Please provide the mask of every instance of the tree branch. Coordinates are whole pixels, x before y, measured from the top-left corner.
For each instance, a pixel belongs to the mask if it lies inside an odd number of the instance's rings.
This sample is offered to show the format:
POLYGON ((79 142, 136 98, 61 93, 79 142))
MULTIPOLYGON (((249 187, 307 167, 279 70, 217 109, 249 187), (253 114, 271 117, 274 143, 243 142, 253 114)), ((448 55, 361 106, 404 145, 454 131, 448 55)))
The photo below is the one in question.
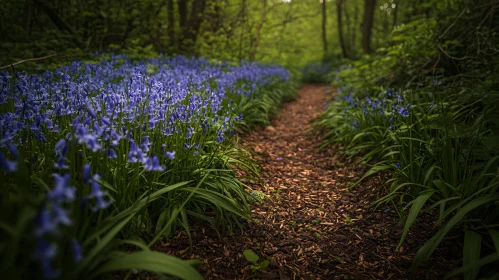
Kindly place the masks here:
POLYGON ((78 56, 70 55, 61 55, 57 53, 49 55, 43 57, 27 59, 23 60, 4 66, 0 67, 0 70, 5 69, 10 67, 14 68, 14 66, 27 62, 34 61, 38 61, 43 60, 54 57, 64 58, 69 57, 76 57, 78 56))

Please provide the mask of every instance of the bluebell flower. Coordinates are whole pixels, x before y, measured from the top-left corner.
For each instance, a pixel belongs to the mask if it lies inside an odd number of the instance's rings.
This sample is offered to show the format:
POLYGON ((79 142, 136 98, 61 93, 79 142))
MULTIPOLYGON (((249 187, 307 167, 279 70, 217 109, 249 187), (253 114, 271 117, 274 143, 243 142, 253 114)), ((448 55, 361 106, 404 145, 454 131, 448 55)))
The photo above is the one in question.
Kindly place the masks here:
POLYGON ((396 165, 397 168, 401 168, 401 163, 399 162, 397 162, 396 165))
POLYGON ((53 174, 53 175, 55 179, 55 186, 52 190, 47 193, 47 199, 52 200, 58 203, 65 202, 70 202, 74 201, 75 197, 75 190, 73 187, 69 186, 69 181, 70 179, 69 174, 64 174, 66 175, 62 176, 58 174, 53 174))
POLYGON ((173 152, 166 152, 165 155, 169 160, 173 160, 175 157, 175 151, 171 151, 173 152))
POLYGON ((89 199, 95 199, 95 205, 90 207, 93 212, 95 212, 104 209, 110 206, 112 203, 111 201, 107 201, 103 198, 107 195, 107 192, 101 190, 99 182, 96 180, 101 179, 99 175, 94 175, 92 179, 91 189, 91 193, 84 198, 89 199))
POLYGON ((66 158, 62 157, 61 156, 55 164, 54 163, 54 168, 59 169, 68 169, 69 167, 69 166, 65 164, 66 158))
POLYGON ((83 256, 82 249, 78 242, 76 238, 72 237, 74 238, 71 238, 71 245, 73 256, 74 261, 77 263, 81 262, 83 260, 83 256))
POLYGON ((153 155, 153 156, 147 158, 144 163, 144 168, 148 171, 164 171, 165 169, 165 167, 160 165, 159 160, 157 156, 153 155))
POLYGON ((57 246, 53 243, 49 243, 46 239, 42 239, 38 241, 33 254, 33 258, 41 264, 42 268, 42 277, 45 279, 54 279, 60 277, 60 271, 54 270, 52 267, 52 261, 55 257, 57 252, 57 246))
POLYGON ((89 183, 91 178, 91 168, 90 164, 85 164, 83 167, 83 179, 85 184, 89 183))
POLYGON ((111 123, 109 119, 104 117, 102 119, 101 117, 101 121, 104 125, 108 126, 112 124, 111 123))
POLYGON ((435 102, 432 102, 429 106, 428 110, 432 110, 433 106, 434 108, 435 102))
POLYGON ((67 144, 65 139, 61 139, 56 143, 55 148, 56 154, 62 157, 66 154, 68 147, 67 149, 67 144))
POLYGON ((95 119, 96 117, 97 119, 97 116, 94 110, 90 104, 88 102, 86 106, 88 112, 91 117, 95 119))
POLYGON ((108 152, 108 158, 113 159, 117 158, 117 155, 115 151, 113 150, 115 149, 109 149, 108 152))
POLYGON ((141 141, 140 147, 145 153, 149 152, 149 148, 150 144, 149 140, 149 136, 144 136, 141 141))
POLYGON ((192 136, 194 132, 193 128, 191 127, 189 127, 187 128, 186 139, 188 139, 192 138, 192 136))
POLYGON ((17 162, 15 161, 11 161, 6 159, 1 151, 0 152, 0 169, 1 169, 6 172, 13 172, 17 171, 17 162))
POLYGON ((225 140, 225 136, 223 132, 224 131, 219 131, 217 138, 217 140, 216 138, 218 144, 219 144, 225 140))
POLYGON ((130 150, 128 156, 128 162, 134 163, 138 162, 142 162, 144 160, 144 156, 141 149, 137 147, 136 143, 132 141, 130 143, 130 150))
POLYGON ((41 236, 48 233, 57 233, 57 229, 58 229, 57 225, 58 224, 53 221, 52 216, 49 210, 44 207, 38 214, 35 220, 36 225, 35 229, 35 233, 37 236, 41 236))
POLYGON ((59 204, 54 204, 52 209, 54 214, 54 216, 53 223, 57 225, 59 224, 70 225, 72 224, 72 222, 68 215, 67 211, 61 208, 59 204))
POLYGON ((401 107, 398 111, 399 114, 403 117, 408 117, 409 115, 409 113, 407 109, 403 107, 401 107))

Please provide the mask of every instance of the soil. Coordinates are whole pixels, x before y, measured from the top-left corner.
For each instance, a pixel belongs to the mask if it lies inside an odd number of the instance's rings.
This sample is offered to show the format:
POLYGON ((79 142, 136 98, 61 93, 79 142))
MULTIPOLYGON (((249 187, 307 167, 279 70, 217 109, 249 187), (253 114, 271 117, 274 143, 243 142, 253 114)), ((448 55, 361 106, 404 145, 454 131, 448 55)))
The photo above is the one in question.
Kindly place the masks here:
POLYGON ((206 279, 442 279, 454 266, 459 253, 455 251, 452 240, 445 241, 430 260, 414 274, 410 271, 414 255, 435 230, 432 217, 428 215, 418 218, 416 226, 411 230, 402 246, 395 251, 404 226, 393 206, 385 205, 374 207, 373 203, 383 195, 383 177, 373 177, 352 188, 348 187, 365 173, 367 167, 356 164, 340 153, 338 147, 330 146, 322 150, 318 148, 324 140, 321 133, 316 130, 309 131, 310 125, 324 109, 324 104, 331 101, 331 86, 305 85, 299 91, 300 95, 296 100, 283 105, 278 117, 273 120, 271 127, 256 129, 240 138, 242 145, 255 152, 255 158, 261 166, 262 183, 250 185, 253 189, 263 192, 268 196, 263 203, 252 204, 252 216, 255 220, 243 223, 243 232, 237 230, 231 235, 219 236, 208 224, 194 223, 191 228, 193 245, 190 251, 188 236, 182 231, 172 239, 159 242, 153 249, 188 259, 199 259, 203 261, 199 269, 206 279), (267 268, 253 271, 243 255, 243 250, 251 250, 259 256, 261 261, 268 260, 270 264, 267 268))

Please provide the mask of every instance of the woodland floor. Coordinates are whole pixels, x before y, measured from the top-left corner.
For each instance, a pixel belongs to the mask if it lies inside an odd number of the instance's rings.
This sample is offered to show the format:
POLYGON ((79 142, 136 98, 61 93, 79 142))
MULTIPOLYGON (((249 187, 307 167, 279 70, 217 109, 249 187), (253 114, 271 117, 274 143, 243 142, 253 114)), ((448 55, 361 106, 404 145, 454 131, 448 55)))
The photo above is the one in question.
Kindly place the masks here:
POLYGON ((431 217, 421 217, 408 235, 402 247, 395 252, 403 227, 396 212, 387 206, 375 208, 371 205, 380 195, 380 178, 368 179, 350 191, 347 187, 349 183, 357 181, 366 171, 366 167, 359 166, 335 151, 333 146, 319 151, 318 147, 322 140, 320 132, 305 132, 323 109, 325 102, 330 102, 331 95, 325 92, 332 89, 328 86, 306 85, 299 89, 300 95, 295 101, 284 104, 278 117, 273 120, 271 127, 257 129, 241 137, 241 144, 255 152, 255 158, 261 166, 263 183, 252 185, 253 189, 263 192, 272 198, 252 205, 252 217, 257 221, 243 223, 243 232, 236 230, 232 236, 225 235, 220 238, 207 224, 201 223, 191 225, 193 248, 189 250, 189 239, 183 231, 172 239, 157 243, 154 249, 184 258, 200 259, 204 263, 198 268, 207 279, 443 279, 443 275, 453 267, 453 262, 445 259, 457 259, 458 253, 450 249, 452 240, 446 241, 415 277, 410 270, 415 252, 434 231, 431 217), (260 256, 260 260, 267 259, 271 264, 269 268, 254 272, 249 269, 249 264, 242 254, 244 249, 250 249, 260 256))

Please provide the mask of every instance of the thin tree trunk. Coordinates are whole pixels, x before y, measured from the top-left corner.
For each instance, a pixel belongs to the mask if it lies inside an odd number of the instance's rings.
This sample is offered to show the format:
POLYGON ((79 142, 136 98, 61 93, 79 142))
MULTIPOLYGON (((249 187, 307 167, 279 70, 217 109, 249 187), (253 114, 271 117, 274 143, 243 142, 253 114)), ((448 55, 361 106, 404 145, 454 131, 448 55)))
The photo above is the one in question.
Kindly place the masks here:
POLYGON ((364 3, 364 12, 362 44, 363 49, 366 54, 370 54, 372 52, 371 45, 371 40, 372 30, 374 18, 374 13, 376 2, 376 0, 365 0, 364 3))
POLYGON ((393 26, 394 28, 397 24, 398 16, 399 5, 398 7, 399 4, 399 1, 398 0, 394 0, 393 4, 395 4, 395 8, 393 8, 393 26))
POLYGON ((178 2, 179 16, 179 20, 180 26, 182 29, 185 28, 185 27, 187 23, 187 14, 188 16, 187 4, 188 0, 179 0, 178 2))
MULTIPOLYGON (((246 0, 242 0, 241 5, 241 12, 240 12, 242 23, 242 30, 244 30, 246 23, 246 9, 247 3, 246 5, 246 0)), ((241 32, 239 40, 239 48, 238 59, 239 61, 242 60, 243 54, 242 56, 243 50, 243 43, 245 32, 241 32)))
POLYGON ((280 42, 278 50, 278 56, 281 57, 283 49, 283 41, 285 34, 286 27, 289 20, 291 16, 293 2, 289 2, 288 5, 288 9, 286 13, 285 19, 282 24, 279 41, 280 42))
POLYGON ((350 50, 354 50, 357 42, 356 36, 358 28, 359 28, 358 23, 358 13, 359 15, 358 5, 355 4, 354 7, 355 7, 354 14, 354 21, 351 30, 351 46, 350 50))
POLYGON ((66 31, 72 35, 72 39, 76 46, 77 45, 80 49, 82 45, 81 40, 79 36, 67 22, 57 13, 56 9, 52 7, 47 3, 43 0, 35 0, 37 4, 38 4, 51 20, 57 28, 61 31, 66 31))
POLYGON ((168 23, 167 30, 168 34, 170 51, 175 52, 176 50, 175 30, 174 23, 175 25, 174 10, 174 1, 172 0, 167 0, 167 17, 168 23))
POLYGON ((326 10, 327 12, 326 5, 327 0, 322 0, 322 30, 323 48, 323 60, 325 63, 328 51, 327 38, 327 34, 326 27, 327 23, 326 10))
POLYGON ((351 20, 349 11, 348 10, 348 2, 344 2, 346 3, 342 3, 343 11, 344 16, 345 14, 345 24, 343 30, 345 30, 345 32, 343 34, 345 45, 347 50, 349 51, 351 50, 350 33, 351 20))
POLYGON ((336 3, 337 10, 338 30, 338 34, 341 48, 342 48, 343 57, 348 59, 348 55, 347 51, 343 34, 342 12, 342 0, 337 0, 336 3))
POLYGON ((250 53, 250 57, 249 58, 250 62, 254 62, 256 54, 260 39, 260 34, 261 28, 262 28, 265 21, 266 13, 267 0, 262 0, 262 4, 261 15, 260 21, 256 28, 255 32, 255 36, 250 53))
POLYGON ((192 4, 191 12, 188 20, 183 31, 183 38, 181 46, 181 50, 189 54, 194 54, 194 49, 196 42, 198 33, 203 19, 202 15, 204 11, 206 4, 206 0, 194 0, 192 4))

